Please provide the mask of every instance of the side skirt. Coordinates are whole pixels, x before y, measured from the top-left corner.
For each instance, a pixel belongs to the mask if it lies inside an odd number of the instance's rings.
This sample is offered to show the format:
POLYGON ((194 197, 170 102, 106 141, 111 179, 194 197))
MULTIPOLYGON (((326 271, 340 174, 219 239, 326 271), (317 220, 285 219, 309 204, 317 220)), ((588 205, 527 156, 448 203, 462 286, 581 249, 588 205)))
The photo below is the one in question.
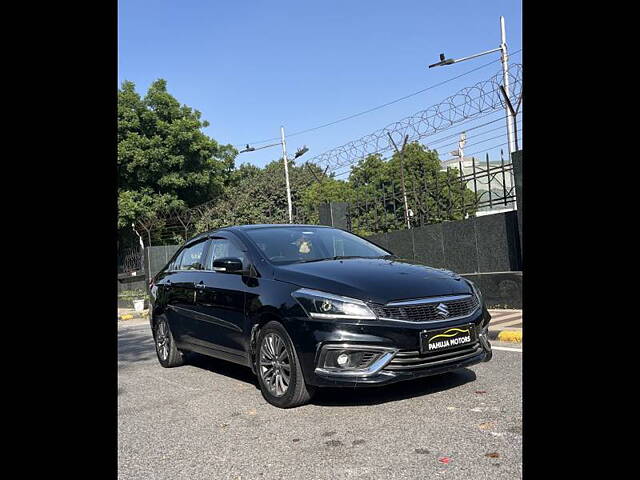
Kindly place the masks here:
POLYGON ((245 355, 235 354, 216 349, 205 347, 204 346, 191 343, 179 343, 177 345, 180 350, 190 351, 218 359, 224 360, 244 366, 251 367, 251 362, 245 355))

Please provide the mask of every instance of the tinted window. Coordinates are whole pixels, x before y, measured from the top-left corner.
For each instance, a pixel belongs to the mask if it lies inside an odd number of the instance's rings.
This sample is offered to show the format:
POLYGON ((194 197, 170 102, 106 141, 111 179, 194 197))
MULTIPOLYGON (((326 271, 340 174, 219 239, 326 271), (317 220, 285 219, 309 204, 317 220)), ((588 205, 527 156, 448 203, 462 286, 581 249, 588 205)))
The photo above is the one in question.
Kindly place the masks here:
POLYGON ((204 260, 202 257, 206 243, 206 241, 202 241, 184 249, 180 256, 176 261, 176 269, 181 270, 195 270, 202 269, 202 261, 204 260))
POLYGON ((215 259, 228 257, 239 258, 243 262, 243 267, 247 267, 246 255, 240 246, 231 240, 222 238, 216 238, 211 240, 210 251, 206 268, 208 270, 213 270, 213 262, 215 259))
POLYGON ((247 230, 246 232, 271 261, 277 264, 321 260, 336 257, 366 257, 370 258, 386 256, 388 252, 367 241, 347 232, 330 228, 302 227, 268 227, 247 230))

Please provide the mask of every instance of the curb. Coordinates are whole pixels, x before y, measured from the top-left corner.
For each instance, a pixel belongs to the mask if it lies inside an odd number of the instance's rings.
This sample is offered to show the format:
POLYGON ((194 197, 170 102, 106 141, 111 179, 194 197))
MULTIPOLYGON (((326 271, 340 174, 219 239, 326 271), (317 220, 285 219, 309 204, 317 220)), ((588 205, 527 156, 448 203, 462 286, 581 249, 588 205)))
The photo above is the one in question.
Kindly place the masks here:
POLYGON ((521 330, 505 330, 489 331, 489 339, 498 341, 518 343, 522 343, 523 336, 521 330))
POLYGON ((148 312, 141 312, 143 313, 133 314, 127 314, 119 315, 118 317, 118 321, 123 321, 137 319, 144 319, 148 318, 148 312))

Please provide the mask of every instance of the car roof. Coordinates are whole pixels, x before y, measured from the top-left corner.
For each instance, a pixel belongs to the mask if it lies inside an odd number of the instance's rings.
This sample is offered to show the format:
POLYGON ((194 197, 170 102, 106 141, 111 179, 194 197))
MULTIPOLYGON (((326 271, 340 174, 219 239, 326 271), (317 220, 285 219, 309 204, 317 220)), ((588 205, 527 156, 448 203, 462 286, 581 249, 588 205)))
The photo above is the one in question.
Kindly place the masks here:
POLYGON ((236 230, 242 231, 263 228, 284 228, 288 227, 319 228, 334 228, 329 226, 323 225, 299 224, 247 224, 243 225, 229 226, 201 233, 191 238, 184 243, 184 246, 207 237, 218 232, 228 231, 232 232, 236 230))
POLYGON ((308 227, 317 228, 333 228, 325 225, 298 224, 250 224, 248 225, 241 225, 232 227, 228 227, 231 229, 246 230, 258 228, 278 228, 295 227, 299 227, 310 228, 308 227))

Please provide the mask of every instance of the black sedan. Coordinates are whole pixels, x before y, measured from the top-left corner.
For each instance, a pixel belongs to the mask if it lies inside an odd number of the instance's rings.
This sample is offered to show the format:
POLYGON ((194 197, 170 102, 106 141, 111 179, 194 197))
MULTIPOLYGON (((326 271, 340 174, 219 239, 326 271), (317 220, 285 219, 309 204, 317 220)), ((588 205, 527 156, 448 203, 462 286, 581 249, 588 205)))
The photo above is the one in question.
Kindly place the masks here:
POLYGON ((386 384, 445 372, 490 360, 492 353, 486 332, 490 317, 478 289, 469 281, 452 272, 397 258, 390 252, 358 236, 336 228, 304 225, 249 225, 226 228, 198 235, 184 244, 150 283, 152 303, 150 319, 159 361, 164 368, 183 364, 185 352, 191 351, 247 366, 256 374, 265 399, 278 407, 288 408, 306 403, 317 387, 332 386, 356 387, 386 384))

